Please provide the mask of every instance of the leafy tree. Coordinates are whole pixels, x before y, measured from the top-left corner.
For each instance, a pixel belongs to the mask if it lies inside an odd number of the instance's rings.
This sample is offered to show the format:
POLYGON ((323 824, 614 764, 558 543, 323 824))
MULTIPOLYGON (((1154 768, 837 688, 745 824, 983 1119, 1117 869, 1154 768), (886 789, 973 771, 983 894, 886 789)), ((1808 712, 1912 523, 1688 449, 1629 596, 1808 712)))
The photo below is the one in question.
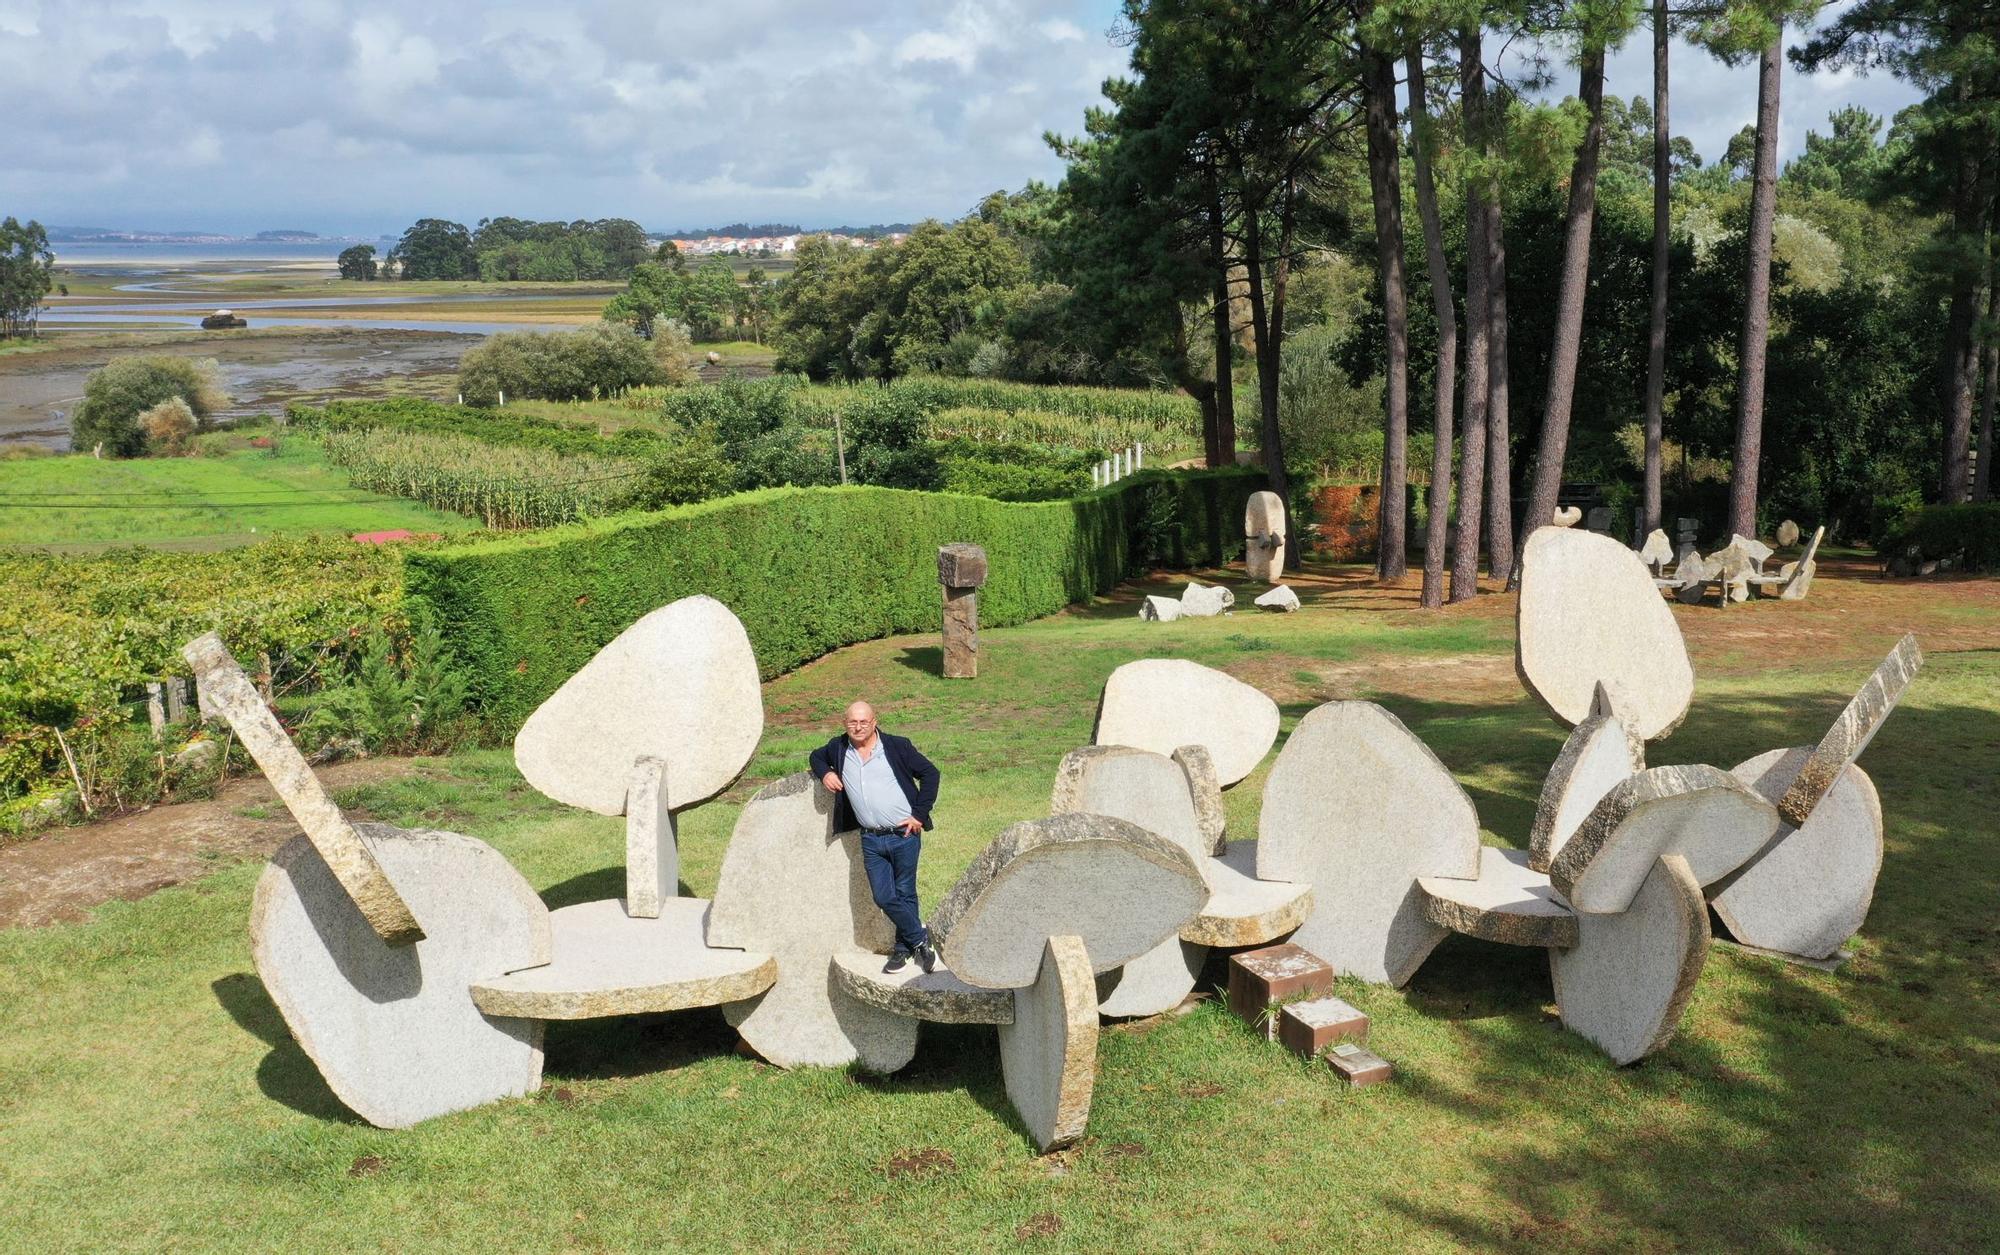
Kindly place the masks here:
POLYGON ((0 336, 34 335, 43 301, 51 287, 54 256, 49 248, 46 231, 39 222, 32 219, 25 224, 10 216, 0 222, 0 336))
POLYGON ((378 265, 376 261, 376 250, 372 244, 360 244, 345 249, 338 255, 337 262, 338 273, 342 279, 368 281, 376 280, 378 273, 378 265))
POLYGON ((663 382, 662 366, 647 342, 622 324, 603 322, 573 332, 557 333, 519 332, 494 335, 462 356, 457 387, 470 405, 489 406, 498 403, 502 394, 525 399, 572 400, 614 395, 632 387, 663 382))
POLYGON ((779 350, 778 365, 781 370, 797 371, 815 379, 859 376, 849 355, 849 345, 863 311, 861 258, 857 251, 819 235, 802 238, 796 250, 794 270, 775 297, 774 340, 779 350))
POLYGON ((141 415, 169 401, 180 400, 189 408, 197 424, 203 424, 226 403, 215 361, 162 355, 117 358, 87 378, 84 400, 71 415, 71 445, 78 451, 92 450, 101 445, 104 453, 117 457, 136 457, 146 452, 147 434, 140 424, 141 415))
POLYGON ((449 280, 479 278, 479 269, 471 235, 462 224, 441 219, 425 218, 418 221, 404 232, 393 251, 401 266, 401 277, 410 280, 449 280))

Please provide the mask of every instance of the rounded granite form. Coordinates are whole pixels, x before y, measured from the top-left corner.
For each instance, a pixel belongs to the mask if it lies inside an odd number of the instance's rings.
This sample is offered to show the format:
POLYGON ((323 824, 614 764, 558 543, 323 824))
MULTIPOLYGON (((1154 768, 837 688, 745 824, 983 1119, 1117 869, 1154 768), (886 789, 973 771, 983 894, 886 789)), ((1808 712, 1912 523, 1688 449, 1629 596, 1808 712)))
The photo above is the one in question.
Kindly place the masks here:
POLYGON ((535 1090, 541 1082, 543 1024, 535 1019, 489 1017, 476 1006, 469 987, 484 975, 547 963, 552 949, 549 913, 530 885, 489 845, 461 834, 361 824, 354 831, 423 928, 424 939, 412 945, 388 945, 377 935, 311 843, 301 835, 276 852, 256 885, 250 920, 252 952, 258 973, 294 1037, 340 1101, 375 1126, 395 1128, 535 1090))
POLYGON ((1595 1043, 1618 1064, 1632 1063, 1663 1047, 1671 1039, 1703 968, 1710 941, 1707 911, 1699 884, 1682 855, 1668 854, 1655 862, 1625 911, 1614 915, 1579 916, 1579 939, 1574 947, 1550 950, 1552 979, 1559 1012, 1564 1025, 1595 1043))
POLYGON ((913 963, 892 974, 883 971, 883 956, 875 954, 841 953, 833 956, 831 972, 835 985, 855 1000, 891 1013, 921 1021, 960 1024, 1008 1024, 1014 1019, 1014 997, 1012 991, 983 989, 965 984, 944 968, 928 973, 913 963))
POLYGON ((1600 685, 1596 712, 1574 727, 1545 779, 1530 832, 1528 866, 1547 874, 1557 854, 1608 791, 1645 768, 1645 744, 1611 708, 1609 696, 1600 685))
POLYGON ((1055 936, 1045 939, 1032 985, 1014 991, 1015 1019, 998 1030, 1004 1084, 1009 1098, 1038 1149, 1045 1152, 1073 1143, 1086 1129, 1094 1090, 1099 1016, 1090 958, 1080 937, 1055 936))
POLYGON ((663 760, 668 809, 676 812, 721 793, 740 776, 761 739, 763 712, 758 664, 743 625, 721 601, 694 595, 650 612, 612 640, 529 716, 514 740, 516 765, 531 785, 554 800, 605 815, 623 814, 634 761, 647 755, 663 760))
POLYGON ((1169 756, 1182 745, 1202 745, 1211 755, 1218 784, 1225 789, 1252 773, 1275 742, 1279 726, 1279 708, 1269 696, 1221 671, 1182 659, 1141 659, 1121 665, 1111 673, 1102 692, 1093 742, 1102 745, 1126 745, 1169 756))
POLYGON ((1681 632, 1639 555, 1613 539, 1585 531, 1544 525, 1531 534, 1523 551, 1517 618, 1517 669, 1525 687, 1568 727, 1591 716, 1597 685, 1603 683, 1642 740, 1662 738, 1682 722, 1693 696, 1694 672, 1681 632))
POLYGON ((1433 923, 1466 935, 1506 944, 1533 946, 1568 947, 1576 944, 1579 936, 1577 918, 1553 887, 1547 875, 1531 869, 1527 851, 1486 846, 1481 849, 1480 877, 1470 880, 1436 877, 1419 878, 1418 886, 1425 896, 1424 913, 1433 923))
POLYGON ((1698 885, 1711 884, 1740 867, 1776 834, 1780 821, 1776 807, 1731 774, 1707 765, 1657 767, 1632 776, 1608 792, 1553 861, 1549 875, 1555 887, 1579 914, 1613 914, 1624 911, 1660 856, 1681 855, 1698 885))
MULTIPOLYGON (((1865 922, 1883 858, 1883 822, 1878 793, 1866 773, 1850 762, 1818 800, 1803 826, 1784 825, 1772 843, 1712 889, 1709 900, 1733 938, 1745 945, 1815 959, 1830 958, 1865 922)), ((1733 768, 1731 773, 1768 799, 1777 801, 1813 754, 1813 746, 1769 751, 1733 768)))

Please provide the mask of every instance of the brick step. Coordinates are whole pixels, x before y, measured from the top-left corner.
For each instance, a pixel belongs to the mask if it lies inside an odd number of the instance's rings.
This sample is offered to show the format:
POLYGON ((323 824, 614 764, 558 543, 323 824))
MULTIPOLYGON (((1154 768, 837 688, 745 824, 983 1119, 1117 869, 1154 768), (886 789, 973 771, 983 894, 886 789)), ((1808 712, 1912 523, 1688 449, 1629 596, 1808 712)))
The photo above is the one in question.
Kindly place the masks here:
POLYGON ((1327 962, 1296 944, 1284 943, 1231 955, 1228 966, 1228 999, 1231 1012, 1304 1058, 1323 1058, 1336 1076, 1359 1089, 1389 1079, 1393 1071, 1391 1064, 1361 1045, 1367 1038, 1369 1022, 1366 1015, 1331 992, 1335 973, 1327 962))

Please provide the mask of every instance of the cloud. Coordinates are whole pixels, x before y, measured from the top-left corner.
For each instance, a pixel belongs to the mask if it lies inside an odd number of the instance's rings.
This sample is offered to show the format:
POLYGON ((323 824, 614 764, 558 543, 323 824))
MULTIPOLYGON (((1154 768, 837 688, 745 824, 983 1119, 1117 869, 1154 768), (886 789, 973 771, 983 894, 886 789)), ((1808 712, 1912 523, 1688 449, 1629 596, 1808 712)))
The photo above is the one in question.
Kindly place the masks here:
POLYGON ((659 5, 656 0, 600 0, 571 6, 443 0, 421 7, 376 0, 313 0, 277 7, 246 0, 0 0, 0 78, 28 108, 0 136, 8 212, 56 223, 247 230, 296 225, 332 232, 396 231, 419 216, 631 217, 658 229, 749 219, 828 224, 960 215, 991 190, 1059 176, 1060 165, 1038 139, 1044 130, 1077 131, 1105 76, 1122 72, 1127 53, 1106 40, 1116 0, 994 0, 888 6, 854 0, 733 0, 729 5, 659 5))

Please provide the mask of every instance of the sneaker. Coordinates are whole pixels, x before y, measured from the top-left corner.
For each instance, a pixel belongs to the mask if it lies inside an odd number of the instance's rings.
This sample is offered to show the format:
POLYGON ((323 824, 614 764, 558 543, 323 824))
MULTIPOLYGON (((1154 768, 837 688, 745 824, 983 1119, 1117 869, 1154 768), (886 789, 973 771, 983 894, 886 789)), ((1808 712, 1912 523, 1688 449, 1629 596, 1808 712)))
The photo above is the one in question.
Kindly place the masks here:
POLYGON ((933 972, 939 957, 935 945, 927 939, 920 944, 915 953, 916 960, 924 973, 929 974, 933 972))
POLYGON ((898 946, 888 957, 883 970, 885 974, 895 973, 903 969, 908 963, 911 957, 910 952, 898 946))

